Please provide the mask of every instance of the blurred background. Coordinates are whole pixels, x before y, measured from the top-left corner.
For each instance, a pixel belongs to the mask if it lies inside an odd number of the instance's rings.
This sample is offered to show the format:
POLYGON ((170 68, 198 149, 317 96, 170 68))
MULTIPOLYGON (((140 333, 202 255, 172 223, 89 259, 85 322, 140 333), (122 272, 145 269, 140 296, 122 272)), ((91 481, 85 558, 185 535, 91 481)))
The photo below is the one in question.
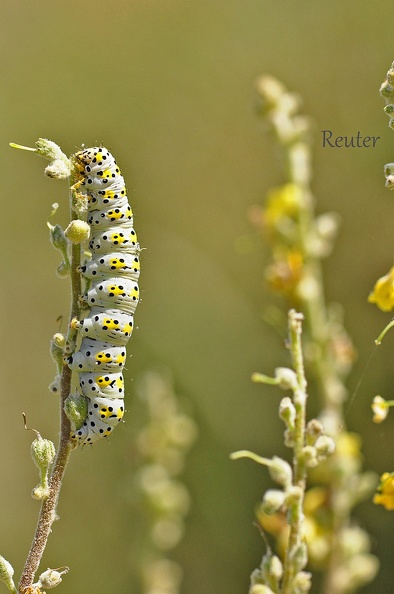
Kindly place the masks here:
MULTIPOLYGON (((325 265, 327 299, 344 304, 347 326, 359 354, 348 384, 353 398, 347 417, 348 427, 362 434, 365 467, 380 472, 393 469, 393 417, 380 426, 372 425, 370 403, 375 394, 393 398, 392 333, 376 351, 373 341, 390 318, 366 302, 374 281, 392 266, 394 202, 384 185, 383 165, 394 159, 394 141, 378 90, 394 57, 393 33, 387 24, 392 11, 391 1, 346 0, 304 2, 291 0, 136 0, 39 2, 2 0, 1 37, 1 154, 3 169, 2 275, 1 300, 3 347, 0 400, 3 417, 1 436, 0 551, 20 574, 34 530, 39 504, 29 496, 38 479, 28 451, 34 434, 23 431, 22 410, 30 425, 57 442, 58 402, 47 390, 55 371, 47 349, 52 334, 65 326, 69 303, 69 284, 54 275, 60 257, 49 245, 46 224, 53 201, 61 204, 55 223, 67 224, 67 185, 43 177, 44 160, 9 148, 10 141, 32 146, 38 137, 51 138, 69 155, 82 145, 104 144, 113 152, 125 176, 142 252, 141 297, 126 376, 129 414, 110 441, 74 453, 67 472, 58 511, 61 519, 54 527, 41 568, 69 565, 65 591, 89 592, 94 577, 94 592, 134 593, 128 571, 132 564, 135 518, 129 505, 126 485, 133 466, 133 396, 140 377, 150 369, 165 366, 199 428, 199 437, 188 456, 184 480, 193 499, 184 537, 172 556, 184 566, 183 594, 247 593, 250 573, 259 563, 265 547, 253 524, 254 508, 271 482, 264 470, 249 461, 230 462, 229 452, 245 447, 267 456, 286 453, 282 444, 283 427, 276 414, 281 392, 250 383, 252 371, 272 373, 275 366, 288 364, 282 336, 262 319, 273 298, 262 280, 268 253, 247 221, 249 207, 262 203, 267 189, 284 181, 275 147, 262 130, 255 112, 254 81, 259 74, 271 73, 305 98, 304 111, 315 120, 314 188, 318 212, 335 211, 341 216, 341 231, 332 255, 325 265), (375 149, 322 149, 321 132, 327 128, 340 135, 362 134, 382 137, 375 149)), ((373 535, 373 548, 383 564, 379 576, 362 592, 387 593, 391 588, 392 514, 367 502, 357 508, 359 522, 373 535)))

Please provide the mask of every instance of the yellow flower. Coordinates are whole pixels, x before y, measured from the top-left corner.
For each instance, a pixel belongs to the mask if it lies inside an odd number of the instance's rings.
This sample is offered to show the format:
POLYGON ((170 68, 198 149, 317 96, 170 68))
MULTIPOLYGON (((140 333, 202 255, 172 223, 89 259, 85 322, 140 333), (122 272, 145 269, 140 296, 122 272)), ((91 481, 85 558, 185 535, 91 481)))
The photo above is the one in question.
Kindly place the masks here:
POLYGON ((304 202, 303 190, 297 184, 289 183, 277 188, 272 189, 268 194, 267 204, 264 213, 264 221, 268 229, 276 229, 282 218, 293 218, 297 216, 304 202))
POLYGON ((380 423, 385 420, 388 414, 390 404, 380 396, 378 394, 373 400, 371 407, 374 414, 373 417, 373 423, 380 423))
POLYGON ((359 435, 355 433, 349 432, 341 432, 336 438, 336 450, 339 455, 357 459, 361 458, 361 439, 359 435))
POLYGON ((290 250, 276 257, 276 261, 267 267, 265 274, 266 278, 273 290, 284 293, 293 292, 298 285, 302 277, 304 270, 304 262, 302 254, 297 250, 290 250))
POLYGON ((385 472, 380 478, 380 483, 377 489, 377 493, 374 495, 373 502, 376 504, 380 504, 384 506, 387 510, 394 510, 394 473, 385 472))
POLYGON ((370 294, 368 298, 368 302, 374 303, 383 311, 391 311, 394 307, 394 267, 392 267, 390 271, 384 276, 379 279, 376 283, 373 290, 370 294))

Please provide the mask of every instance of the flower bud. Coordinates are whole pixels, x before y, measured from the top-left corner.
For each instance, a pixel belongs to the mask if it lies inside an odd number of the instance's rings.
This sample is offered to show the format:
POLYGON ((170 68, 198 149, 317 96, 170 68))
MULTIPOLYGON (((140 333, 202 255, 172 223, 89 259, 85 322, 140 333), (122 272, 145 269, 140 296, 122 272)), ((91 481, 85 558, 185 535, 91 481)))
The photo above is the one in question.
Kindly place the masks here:
POLYGON ((283 574, 283 566, 281 561, 278 556, 270 553, 266 553, 263 557, 261 565, 261 572, 263 580, 272 583, 273 578, 277 583, 282 578, 283 574))
POLYGON ((384 112, 390 117, 392 117, 394 113, 394 106, 393 104, 389 104, 384 107, 384 112))
POLYGON ((48 471, 54 460, 56 452, 54 444, 50 440, 42 438, 40 434, 37 431, 37 437, 33 442, 31 446, 31 452, 33 460, 40 472, 40 483, 32 490, 32 497, 41 500, 46 499, 50 493, 48 481, 48 471))
POLYGON ((58 332, 56 333, 55 333, 52 340, 56 346, 62 349, 64 349, 64 348, 66 344, 66 338, 64 334, 59 332, 58 332))
POLYGON ((69 396, 66 400, 64 406, 64 410, 66 415, 70 422, 74 425, 77 431, 81 427, 87 416, 88 405, 87 402, 87 398, 79 393, 76 393, 69 396))
POLYGON ((31 453, 33 461, 39 470, 40 482, 33 490, 32 494, 33 498, 40 499, 44 499, 49 496, 48 472, 55 458, 56 451, 53 442, 47 439, 42 438, 40 434, 37 430, 28 428, 26 424, 26 415, 22 412, 25 425, 25 429, 34 431, 37 436, 31 445, 31 453))
POLYGON ((44 170, 44 174, 48 177, 55 179, 67 179, 70 174, 70 165, 65 162, 59 159, 57 159, 48 165, 44 170))
POLYGON ((278 381, 280 387, 285 390, 287 389, 296 390, 298 387, 297 375, 294 371, 288 368, 275 368, 275 377, 278 381))
POLYGON ((292 583, 293 592, 297 592, 297 594, 306 594, 310 591, 311 585, 311 578, 312 576, 310 572, 300 571, 295 576, 292 583))
POLYGON ((291 484, 292 480, 292 469, 289 463, 282 459, 276 456, 274 456, 269 467, 269 472, 272 479, 277 483, 284 487, 286 487, 291 484))
POLYGON ((394 175, 394 163, 388 163, 384 165, 384 174, 386 177, 392 175, 394 175))
POLYGON ((307 547, 305 543, 301 543, 292 551, 291 558, 291 562, 294 569, 294 573, 297 573, 303 569, 306 565, 308 561, 308 554, 307 547))
POLYGON ((394 67, 393 63, 391 67, 388 71, 387 74, 387 84, 391 86, 392 87, 394 83, 394 67))
POLYGON ((389 99, 392 97, 393 93, 393 88, 392 88, 387 80, 385 80, 382 84, 379 91, 382 97, 389 99))
POLYGON ((36 143, 36 153, 50 161, 50 163, 46 168, 44 172, 48 177, 56 179, 66 179, 70 176, 71 168, 70 161, 57 144, 47 139, 40 138, 36 143))
POLYGON ((286 89, 284 85, 277 79, 270 75, 261 75, 256 81, 256 89, 258 93, 261 97, 271 108, 277 103, 281 96, 285 93, 286 89))
POLYGON ((393 189, 394 187, 394 175, 388 175, 386 178, 385 188, 386 187, 389 189, 393 189))
POLYGON ((54 226, 48 223, 48 225, 50 232, 50 238, 52 245, 63 253, 67 251, 68 243, 63 230, 59 224, 54 226))
POLYGON ((40 138, 35 142, 36 147, 35 151, 41 156, 47 160, 52 161, 58 159, 63 159, 68 160, 65 154, 61 150, 59 146, 53 141, 44 138, 40 138))
POLYGON ((278 511, 283 505, 285 501, 285 493, 280 490, 270 489, 265 492, 261 505, 261 509, 265 514, 270 515, 278 511))
POLYGON ((54 588, 62 582, 62 575, 69 571, 69 567, 63 567, 65 568, 53 569, 49 568, 39 576, 38 583, 33 585, 43 588, 49 589, 54 588))
POLYGON ((47 470, 53 462, 55 457, 55 447, 52 441, 42 438, 40 434, 38 434, 36 439, 33 442, 31 446, 31 452, 33 460, 37 467, 41 470, 47 470))
POLYGON ((302 455, 303 462, 307 467, 312 468, 318 465, 318 461, 317 454, 315 447, 311 446, 305 446, 302 449, 301 457, 302 455))
POLYGON ((11 592, 16 592, 16 588, 12 578, 14 574, 14 570, 12 566, 5 558, 0 555, 0 580, 3 581, 11 592))
POLYGON ((9 143, 11 147, 34 152, 39 155, 51 162, 45 170, 45 174, 51 178, 60 179, 65 179, 69 177, 71 172, 71 162, 56 143, 47 139, 39 138, 35 144, 37 148, 27 147, 13 143, 9 143))
POLYGON ((88 223, 84 221, 78 219, 72 221, 68 226, 65 231, 65 235, 71 242, 75 244, 79 244, 89 239, 90 233, 90 227, 88 223))
POLYGON ((294 427, 294 423, 296 414, 295 408, 290 398, 285 396, 281 401, 279 407, 279 417, 283 420, 287 427, 287 428, 291 429, 294 427))
POLYGON ((335 450, 335 441, 330 437, 326 435, 320 435, 317 439, 314 445, 316 451, 319 458, 325 458, 332 454, 335 450))
POLYGON ((274 577, 278 581, 282 578, 283 574, 283 565, 280 559, 277 555, 273 555, 272 557, 270 571, 270 575, 274 577))
POLYGON ((312 419, 307 423, 306 428, 306 434, 308 439, 309 445, 313 445, 319 436, 324 434, 324 427, 322 423, 322 422, 317 419, 312 419))
POLYGON ((52 339, 50 343, 50 353, 52 358, 56 365, 58 374, 60 374, 62 370, 63 366, 64 351, 65 343, 65 338, 63 334, 57 333, 52 339))

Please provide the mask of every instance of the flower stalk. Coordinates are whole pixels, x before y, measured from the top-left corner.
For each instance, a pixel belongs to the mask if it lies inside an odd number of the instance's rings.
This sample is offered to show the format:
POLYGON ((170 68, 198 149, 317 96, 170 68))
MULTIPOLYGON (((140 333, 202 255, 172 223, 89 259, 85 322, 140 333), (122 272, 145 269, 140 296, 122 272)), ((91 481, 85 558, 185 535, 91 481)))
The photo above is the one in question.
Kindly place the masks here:
MULTIPOLYGON (((64 411, 64 404, 71 391, 71 369, 64 363, 60 375, 60 438, 55 459, 49 481, 49 490, 48 495, 42 502, 35 533, 22 573, 19 584, 19 593, 24 594, 34 591, 33 583, 54 522, 57 516, 56 511, 65 470, 74 446, 70 439, 70 423, 64 411)), ((73 184, 72 164, 56 144, 45 139, 39 139, 34 148, 11 144, 12 147, 32 151, 50 161, 45 171, 46 175, 55 179, 65 179, 70 177, 73 184)), ((80 266, 81 252, 80 244, 71 244, 71 261, 69 266, 71 283, 71 301, 69 321, 80 315, 79 297, 81 293, 81 278, 77 268, 80 266)), ((76 331, 69 325, 67 341, 72 348, 75 343, 76 331)), ((71 219, 76 221, 79 217, 72 207, 72 195, 70 201, 70 211, 71 219)), ((63 241, 62 246, 57 248, 64 252, 63 241)))
POLYGON ((265 529, 263 517, 268 518, 278 514, 286 514, 286 530, 283 561, 269 551, 264 555, 260 568, 252 573, 250 594, 256 594, 260 592, 272 592, 276 594, 294 594, 294 592, 307 593, 311 585, 311 574, 305 571, 308 559, 308 550, 305 542, 304 529, 304 502, 307 475, 310 468, 317 466, 334 452, 334 440, 324 433, 324 429, 316 418, 306 423, 306 409, 308 397, 302 346, 302 333, 303 315, 293 309, 289 312, 288 321, 289 346, 293 369, 281 368, 276 369, 274 379, 261 374, 253 374, 259 383, 270 385, 276 384, 283 390, 291 390, 292 397, 284 397, 279 404, 279 414, 285 425, 286 444, 293 449, 292 464, 276 456, 270 459, 244 449, 230 455, 232 459, 248 458, 268 468, 271 478, 279 485, 281 489, 270 489, 265 493, 260 509, 259 518, 261 526, 265 529), (274 576, 266 569, 274 563, 274 558, 280 562, 281 571, 274 576))
MULTIPOLYGON (((273 135, 281 149, 286 179, 283 185, 270 191, 265 208, 255 206, 250 213, 250 218, 271 248, 272 261, 265 271, 265 276, 271 288, 285 298, 287 307, 295 307, 304 314, 304 344, 305 364, 314 378, 320 398, 321 410, 318 422, 327 434, 317 438, 311 431, 311 425, 304 426, 301 413, 306 388, 297 369, 304 369, 293 353, 297 340, 293 334, 292 358, 298 382, 302 387, 299 393, 295 391, 292 403, 296 410, 294 428, 289 421, 294 414, 288 402, 282 405, 280 416, 287 424, 284 444, 294 448, 294 480, 302 481, 306 468, 312 480, 321 484, 318 488, 325 496, 318 498, 317 486, 305 492, 304 514, 308 514, 308 525, 316 527, 310 535, 306 534, 310 565, 326 570, 322 594, 348 594, 373 579, 377 569, 377 561, 369 552, 369 538, 363 533, 364 548, 359 551, 365 564, 371 570, 360 576, 355 575, 351 557, 341 544, 346 535, 354 505, 374 489, 375 476, 371 473, 362 473, 359 437, 348 432, 344 420, 344 406, 347 395, 345 380, 355 356, 351 341, 343 325, 340 307, 326 304, 323 285, 322 259, 331 253, 339 219, 332 213, 315 216, 313 195, 311 188, 311 124, 308 118, 300 114, 301 101, 298 96, 287 91, 283 84, 270 76, 262 76, 257 82, 258 108, 263 124, 273 135), (320 465, 320 454, 330 451, 334 439, 337 446, 331 456, 320 465), (324 525, 319 525, 319 517, 330 518, 324 525), (349 480, 356 486, 351 494, 348 488, 349 480), (307 438, 303 446, 300 437, 303 431, 307 438), (313 535, 317 532, 320 536, 315 545, 313 535), (319 500, 319 507, 311 507, 319 500)), ((262 525, 269 531, 263 515, 262 525)), ((296 513, 291 520, 297 523, 298 518, 296 513)), ((283 535, 276 534, 277 538, 283 540, 283 535)))
MULTIPOLYGON (((307 386, 304 369, 301 340, 303 315, 291 310, 289 314, 289 329, 290 351, 295 372, 297 376, 297 388, 294 392, 293 401, 295 409, 293 462, 294 476, 293 486, 298 488, 299 496, 294 498, 292 503, 289 507, 289 518, 290 532, 284 565, 283 594, 291 594, 296 570, 294 559, 298 550, 302 545, 303 500, 306 484, 306 467, 303 455, 303 449, 305 445, 305 427, 307 394, 306 390, 307 386)), ((307 559, 307 552, 305 562, 300 569, 305 567, 307 559)))

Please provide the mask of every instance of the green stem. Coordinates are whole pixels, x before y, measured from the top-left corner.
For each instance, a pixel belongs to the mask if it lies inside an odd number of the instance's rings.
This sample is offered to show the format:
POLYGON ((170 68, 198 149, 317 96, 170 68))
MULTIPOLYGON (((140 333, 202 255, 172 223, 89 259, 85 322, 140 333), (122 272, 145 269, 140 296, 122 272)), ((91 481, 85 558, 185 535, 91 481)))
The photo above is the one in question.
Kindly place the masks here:
MULTIPOLYGON (((69 367, 64 363, 61 376, 60 405, 60 439, 56 458, 49 482, 50 486, 50 493, 47 499, 43 501, 41 508, 33 541, 19 583, 19 592, 23 594, 27 593, 32 585, 48 540, 53 524, 57 516, 56 511, 66 467, 74 445, 70 438, 70 423, 64 411, 64 404, 71 391, 71 381, 72 373, 69 367)), ((80 317, 79 299, 81 292, 81 279, 77 268, 80 264, 81 254, 80 245, 72 245, 71 270, 71 291, 72 295, 70 313, 70 322, 75 317, 80 317)), ((68 340, 71 344, 75 343, 76 331, 70 328, 68 335, 68 340)), ((71 219, 77 219, 77 215, 71 210, 71 219)))

